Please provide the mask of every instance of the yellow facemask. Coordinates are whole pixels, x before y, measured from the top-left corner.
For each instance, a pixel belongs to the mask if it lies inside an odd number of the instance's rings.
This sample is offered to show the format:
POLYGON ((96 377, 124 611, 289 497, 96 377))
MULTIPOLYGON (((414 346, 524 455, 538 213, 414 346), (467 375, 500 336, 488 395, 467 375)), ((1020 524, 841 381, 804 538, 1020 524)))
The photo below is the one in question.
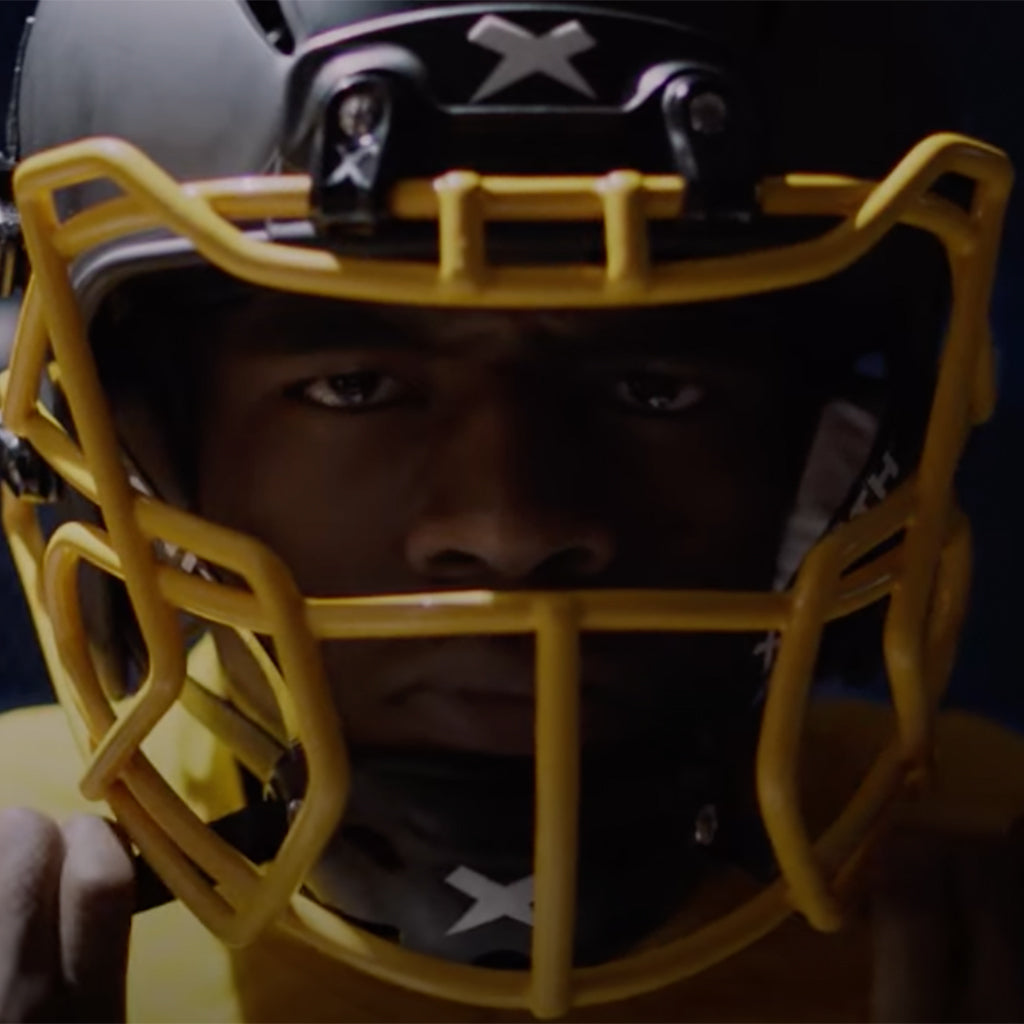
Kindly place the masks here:
POLYGON ((600 176, 501 177, 455 170, 434 180, 402 180, 388 199, 393 218, 437 223, 437 263, 354 258, 252 237, 238 225, 310 217, 310 180, 299 174, 179 183, 125 141, 92 138, 35 155, 18 166, 14 186, 31 267, 12 359, 1 386, 3 427, 101 513, 102 525, 69 520, 45 538, 31 494, 3 490, 3 521, 51 672, 86 759, 82 791, 107 801, 147 861, 208 928, 230 944, 249 943, 271 926, 281 927, 353 966, 421 992, 482 1005, 527 1008, 540 1018, 654 989, 698 971, 755 940, 796 910, 822 931, 840 926, 845 886, 892 799, 927 774, 932 716, 948 675, 969 586, 969 531, 953 497, 953 473, 970 427, 988 417, 994 398, 987 311, 1011 171, 1005 155, 979 142, 948 134, 925 138, 880 182, 797 174, 761 181, 756 200, 764 217, 828 217, 834 225, 817 237, 786 246, 719 257, 661 262, 648 257, 648 224, 678 215, 688 200, 685 179, 623 170, 600 176), (811 549, 791 586, 767 593, 665 591, 451 592, 331 599, 303 597, 284 563, 262 543, 139 492, 126 469, 69 274, 77 260, 104 245, 158 228, 182 238, 213 266, 244 281, 285 291, 344 299, 453 308, 592 308, 692 303, 782 289, 835 275, 867 253, 899 224, 935 236, 947 255, 953 297, 920 462, 910 478, 865 514, 835 527, 811 549), (536 796, 532 966, 526 971, 502 971, 428 959, 361 930, 298 892, 344 815, 351 777, 344 735, 329 695, 318 643, 327 639, 474 635, 521 634, 536 640, 536 796), (778 880, 710 925, 591 968, 572 967, 580 750, 579 638, 589 632, 774 632, 779 638, 756 756, 756 795, 779 870, 778 880), (800 803, 798 758, 817 651, 825 624, 885 599, 884 658, 897 723, 891 741, 832 825, 812 835, 800 803), (301 746, 309 772, 306 796, 275 859, 258 867, 213 833, 166 784, 140 749, 147 737, 177 701, 182 701, 264 779, 288 746, 301 746), (281 710, 283 735, 269 739, 237 711, 208 698, 188 675, 179 610, 235 629, 260 661, 281 710), (76 581, 83 562, 124 581, 149 658, 147 676, 132 697, 114 700, 91 649, 76 581), (603 265, 491 265, 485 242, 486 224, 519 221, 593 221, 603 226, 607 262, 603 265), (97 180, 113 181, 120 194, 62 221, 55 210, 56 192, 97 180), (242 581, 232 586, 168 563, 168 548, 186 552, 242 581), (946 174, 961 175, 975 186, 969 208, 960 208, 931 189, 946 174), (55 384, 66 399, 73 429, 65 429, 39 397, 55 384), (270 638, 277 658, 266 656, 256 636, 270 638))

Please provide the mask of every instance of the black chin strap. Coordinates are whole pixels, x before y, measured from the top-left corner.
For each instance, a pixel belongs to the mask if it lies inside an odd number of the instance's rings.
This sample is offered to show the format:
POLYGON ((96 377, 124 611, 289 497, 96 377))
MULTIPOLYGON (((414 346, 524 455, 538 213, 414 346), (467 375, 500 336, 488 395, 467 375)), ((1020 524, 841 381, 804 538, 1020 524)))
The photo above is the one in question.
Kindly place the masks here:
MULTIPOLYGON (((362 752, 353 763, 353 787, 344 823, 307 879, 308 894, 345 917, 391 937, 408 948, 452 961, 491 966, 525 966, 532 943, 535 778, 533 759, 435 752, 416 753, 362 752)), ((678 752, 633 748, 585 755, 581 767, 575 963, 581 965, 601 963, 631 947, 676 912, 713 861, 724 789, 707 766, 683 764, 678 752)))
MULTIPOLYGON (((213 832, 233 846, 255 864, 264 864, 275 857, 287 833, 288 821, 285 804, 277 798, 264 799, 257 791, 256 799, 249 802, 244 807, 209 824, 213 832)), ((175 896, 140 853, 134 856, 135 878, 135 914, 171 902, 175 896)))
MULTIPOLYGON (((353 787, 344 822, 307 880, 306 894, 350 920, 413 949, 450 960, 497 967, 528 966, 532 926, 534 760, 445 752, 362 751, 353 759, 353 787)), ((582 762, 576 964, 597 964, 628 949, 671 917, 715 862, 728 862, 765 881, 775 870, 753 801, 749 772, 736 766, 749 758, 750 745, 745 757, 732 759, 728 775, 704 765, 685 764, 677 751, 633 749, 587 755, 582 762)), ((273 793, 243 772, 246 807, 211 824, 212 829, 256 864, 275 857, 306 786, 300 756, 291 756, 273 793)), ((174 898, 147 863, 137 857, 136 911, 159 905, 174 898)))

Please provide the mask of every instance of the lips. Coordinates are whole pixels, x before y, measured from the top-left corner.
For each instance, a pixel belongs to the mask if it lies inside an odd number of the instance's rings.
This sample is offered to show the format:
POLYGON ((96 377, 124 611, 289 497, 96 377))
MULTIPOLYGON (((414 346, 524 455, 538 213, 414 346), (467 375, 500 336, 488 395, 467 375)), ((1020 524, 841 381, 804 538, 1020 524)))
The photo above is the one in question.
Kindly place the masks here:
MULTIPOLYGON (((459 750, 517 756, 533 754, 536 707, 531 644, 471 643, 442 648, 437 657, 417 660, 413 680, 393 689, 386 702, 393 713, 416 721, 425 743, 459 750)), ((664 708, 655 701, 643 700, 625 668, 597 652, 583 655, 581 669, 581 730, 586 746, 633 742, 664 726, 664 708)))
MULTIPOLYGON (((417 716, 426 743, 458 750, 509 756, 528 756, 534 751, 536 705, 534 699, 482 691, 456 690, 426 684, 410 692, 403 703, 408 712, 417 716)), ((663 733, 664 719, 655 714, 625 716, 620 707, 602 697, 599 691, 584 689, 581 711, 581 729, 584 745, 590 747, 631 743, 663 733)))
MULTIPOLYGON (((335 643, 327 651, 330 674, 349 740, 357 745, 413 749, 443 749, 514 756, 534 754, 535 697, 533 641, 526 637, 467 637, 425 641, 335 643)), ((677 739, 686 722, 704 717, 709 703, 728 689, 707 667, 718 637, 585 636, 581 652, 581 728, 584 744, 590 748, 677 739)))
POLYGON ((394 713, 413 726, 423 746, 438 746, 462 751, 526 757, 533 749, 535 703, 532 697, 467 689, 453 689, 449 684, 439 685, 423 682, 401 692, 397 699, 387 702, 394 713))

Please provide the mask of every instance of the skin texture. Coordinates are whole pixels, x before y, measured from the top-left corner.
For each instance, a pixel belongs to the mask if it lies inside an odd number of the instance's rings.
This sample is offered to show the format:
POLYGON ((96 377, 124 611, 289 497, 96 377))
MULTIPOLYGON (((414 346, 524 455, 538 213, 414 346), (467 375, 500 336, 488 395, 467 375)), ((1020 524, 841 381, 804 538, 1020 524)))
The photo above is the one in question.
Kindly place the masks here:
MULTIPOLYGON (((121 405, 120 418, 134 455, 164 493, 276 547, 308 594, 327 594, 479 587, 684 586, 747 588, 768 586, 780 533, 821 397, 785 357, 771 364, 752 345, 724 349, 702 321, 661 314, 589 317, 554 315, 356 313, 266 296, 192 325, 190 357, 203 362, 207 387, 194 397, 203 442, 192 452, 167 444, 182 433, 160 429, 150 414, 164 401, 157 392, 121 405), (194 456, 194 476, 180 470, 194 456)), ((0 1019, 120 1019, 132 877, 124 849, 108 826, 93 818, 58 826, 28 811, 7 811, 0 821, 0 1019)), ((875 881, 876 1019, 1012 1019, 1019 1014, 1019 915, 1004 898, 1015 863, 1006 846, 990 840, 954 843, 901 835, 879 857, 875 881), (974 950, 968 971, 950 971, 962 949, 974 950)), ((356 744, 522 752, 530 747, 530 651, 522 643, 486 638, 455 642, 328 645, 325 652, 334 698, 356 744)), ((728 681, 747 674, 748 643, 632 637, 589 641, 584 649, 587 741, 602 744, 658 735, 659 723, 737 707, 728 681)), ((269 720, 277 713, 245 658, 221 635, 221 648, 242 702, 269 720)))
MULTIPOLYGON (((764 588, 771 580, 777 544, 810 433, 816 396, 793 387, 785 372, 759 355, 710 350, 705 337, 680 347, 679 313, 583 316, 357 311, 264 295, 247 306, 213 345, 208 411, 199 458, 197 505, 204 515, 260 538, 285 558, 303 592, 316 596, 481 588, 653 587, 764 588)), ((454 747, 484 752, 528 754, 532 748, 532 646, 527 637, 327 643, 327 672, 349 739, 356 744, 454 747)), ((585 726, 592 742, 613 742, 671 730, 671 713, 692 714, 707 698, 711 680, 750 679, 752 638, 588 637, 584 645, 585 726)), ((249 692, 259 688, 223 633, 222 650, 249 692)))

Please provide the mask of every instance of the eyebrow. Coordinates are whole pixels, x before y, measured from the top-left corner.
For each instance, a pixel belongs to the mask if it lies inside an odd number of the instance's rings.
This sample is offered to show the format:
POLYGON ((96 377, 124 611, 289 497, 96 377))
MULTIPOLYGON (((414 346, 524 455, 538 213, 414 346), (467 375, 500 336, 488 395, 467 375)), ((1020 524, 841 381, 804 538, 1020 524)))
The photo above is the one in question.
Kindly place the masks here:
POLYGON ((585 355, 595 359, 680 357, 707 360, 764 356, 772 347, 763 324, 760 340, 742 337, 744 317, 719 305, 713 310, 696 304, 688 309, 658 307, 599 310, 470 310, 429 307, 383 307, 350 301, 262 291, 239 303, 224 307, 211 329, 217 338, 253 353, 297 355, 358 349, 416 352, 429 356, 457 355, 479 349, 486 341, 497 351, 548 352, 575 359, 585 355))
POLYGON ((302 353, 359 348, 373 348, 427 351, 432 347, 422 333, 400 328, 358 304, 322 298, 269 296, 261 295, 220 314, 213 329, 218 338, 251 351, 271 354, 277 352, 302 353))

